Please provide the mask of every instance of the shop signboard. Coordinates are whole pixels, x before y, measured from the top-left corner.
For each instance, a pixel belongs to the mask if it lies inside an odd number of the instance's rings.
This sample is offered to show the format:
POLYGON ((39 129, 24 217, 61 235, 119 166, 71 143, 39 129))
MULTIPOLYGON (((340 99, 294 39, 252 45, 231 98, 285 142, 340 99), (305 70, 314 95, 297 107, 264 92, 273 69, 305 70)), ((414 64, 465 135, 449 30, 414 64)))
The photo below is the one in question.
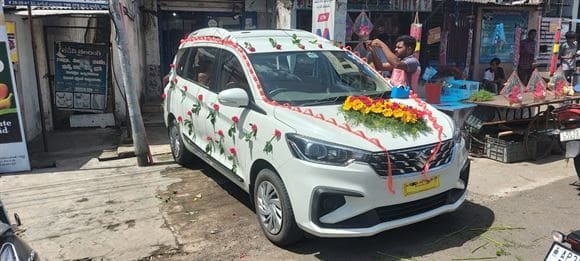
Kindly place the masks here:
POLYGON ((72 9, 89 9, 104 10, 108 9, 108 0, 4 0, 4 4, 13 6, 20 5, 43 6, 52 8, 53 7, 61 7, 72 9))
POLYGON ((483 11, 483 15, 481 35, 480 54, 480 64, 488 64, 493 58, 497 57, 504 63, 510 64, 513 63, 513 52, 516 44, 515 41, 515 32, 516 26, 520 26, 523 32, 527 31, 528 21, 528 11, 509 11, 503 12, 496 10, 489 9, 483 11))
POLYGON ((106 105, 107 89, 108 57, 109 47, 105 44, 91 44, 68 42, 55 42, 55 101, 56 107, 62 110, 69 110, 93 112, 104 112, 106 105))
POLYGON ((17 90, 14 79, 14 75, 10 58, 7 32, 3 12, 0 12, 0 173, 23 171, 30 170, 30 165, 24 132, 17 90))
POLYGON ((312 32, 326 39, 344 43, 345 39, 346 29, 347 1, 345 0, 314 0, 312 6, 312 32))

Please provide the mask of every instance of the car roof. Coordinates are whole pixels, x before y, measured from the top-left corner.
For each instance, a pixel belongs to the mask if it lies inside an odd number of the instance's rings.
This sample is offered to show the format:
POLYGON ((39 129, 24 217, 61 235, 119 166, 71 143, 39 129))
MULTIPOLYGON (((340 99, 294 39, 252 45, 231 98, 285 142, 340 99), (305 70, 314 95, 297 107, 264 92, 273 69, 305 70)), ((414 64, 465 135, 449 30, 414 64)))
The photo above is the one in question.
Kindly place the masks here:
MULTIPOLYGON (((321 51, 319 50, 336 51, 341 50, 331 42, 323 38, 309 32, 301 30, 289 29, 263 30, 249 30, 231 31, 221 28, 204 28, 191 33, 188 37, 214 37, 226 40, 231 40, 246 48, 246 52, 250 53, 249 46, 254 47, 256 53, 267 53, 283 51, 321 51), (280 50, 276 49, 270 39, 281 46, 280 50), (299 46, 304 45, 304 50, 299 46), (295 40, 299 40, 298 44, 295 40)), ((179 48, 190 46, 187 42, 179 48)))

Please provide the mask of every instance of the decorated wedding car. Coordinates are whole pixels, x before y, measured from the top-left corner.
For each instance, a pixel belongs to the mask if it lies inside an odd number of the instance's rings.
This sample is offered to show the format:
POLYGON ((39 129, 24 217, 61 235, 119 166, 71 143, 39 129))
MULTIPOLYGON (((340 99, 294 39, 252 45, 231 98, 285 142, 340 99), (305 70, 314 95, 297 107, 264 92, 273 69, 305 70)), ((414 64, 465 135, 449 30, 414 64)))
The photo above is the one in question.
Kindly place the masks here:
POLYGON ((262 229, 269 240, 278 245, 288 245, 301 239, 304 232, 321 237, 349 237, 370 236, 386 230, 418 222, 457 209, 465 200, 470 166, 460 133, 449 117, 424 102, 413 93, 406 99, 391 99, 392 87, 355 52, 305 31, 281 30, 229 31, 217 28, 206 28, 194 32, 180 42, 162 98, 171 147, 176 162, 182 164, 198 160, 204 161, 249 193, 262 229))

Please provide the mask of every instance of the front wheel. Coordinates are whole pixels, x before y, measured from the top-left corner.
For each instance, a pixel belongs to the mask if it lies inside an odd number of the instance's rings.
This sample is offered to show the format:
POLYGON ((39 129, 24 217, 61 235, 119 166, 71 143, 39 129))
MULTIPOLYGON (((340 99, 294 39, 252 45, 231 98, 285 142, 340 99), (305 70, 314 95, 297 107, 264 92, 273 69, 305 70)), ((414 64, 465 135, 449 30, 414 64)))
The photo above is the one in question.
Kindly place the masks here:
POLYGON ((185 165, 189 164, 193 162, 195 157, 192 153, 185 148, 182 137, 181 130, 178 122, 174 118, 170 123, 168 131, 171 149, 175 162, 181 165, 185 165))
POLYGON ((280 177, 272 169, 263 169, 258 174, 254 188, 254 202, 257 216, 261 227, 267 238, 275 244, 281 246, 289 245, 298 241, 302 238, 303 234, 302 230, 297 226, 287 191, 280 177))
POLYGON ((578 155, 574 158, 574 164, 575 170, 579 179, 580 182, 580 154, 578 155))

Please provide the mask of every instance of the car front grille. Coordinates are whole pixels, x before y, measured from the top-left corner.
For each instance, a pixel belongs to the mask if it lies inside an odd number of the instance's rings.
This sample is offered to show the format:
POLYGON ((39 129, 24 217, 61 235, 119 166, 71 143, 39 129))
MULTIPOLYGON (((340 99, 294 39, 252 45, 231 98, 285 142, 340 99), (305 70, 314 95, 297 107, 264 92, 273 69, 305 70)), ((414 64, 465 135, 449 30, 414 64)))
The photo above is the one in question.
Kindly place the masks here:
MULTIPOLYGON (((401 175, 418 172, 422 171, 426 162, 432 154, 432 151, 437 143, 408 149, 389 151, 388 154, 391 160, 392 171, 392 175, 401 175)), ((431 163, 430 168, 438 167, 446 164, 450 162, 452 158, 454 144, 452 140, 443 141, 439 151, 434 159, 431 163)), ((386 157, 383 152, 376 152, 371 155, 368 162, 379 176, 387 176, 388 169, 386 157)))

